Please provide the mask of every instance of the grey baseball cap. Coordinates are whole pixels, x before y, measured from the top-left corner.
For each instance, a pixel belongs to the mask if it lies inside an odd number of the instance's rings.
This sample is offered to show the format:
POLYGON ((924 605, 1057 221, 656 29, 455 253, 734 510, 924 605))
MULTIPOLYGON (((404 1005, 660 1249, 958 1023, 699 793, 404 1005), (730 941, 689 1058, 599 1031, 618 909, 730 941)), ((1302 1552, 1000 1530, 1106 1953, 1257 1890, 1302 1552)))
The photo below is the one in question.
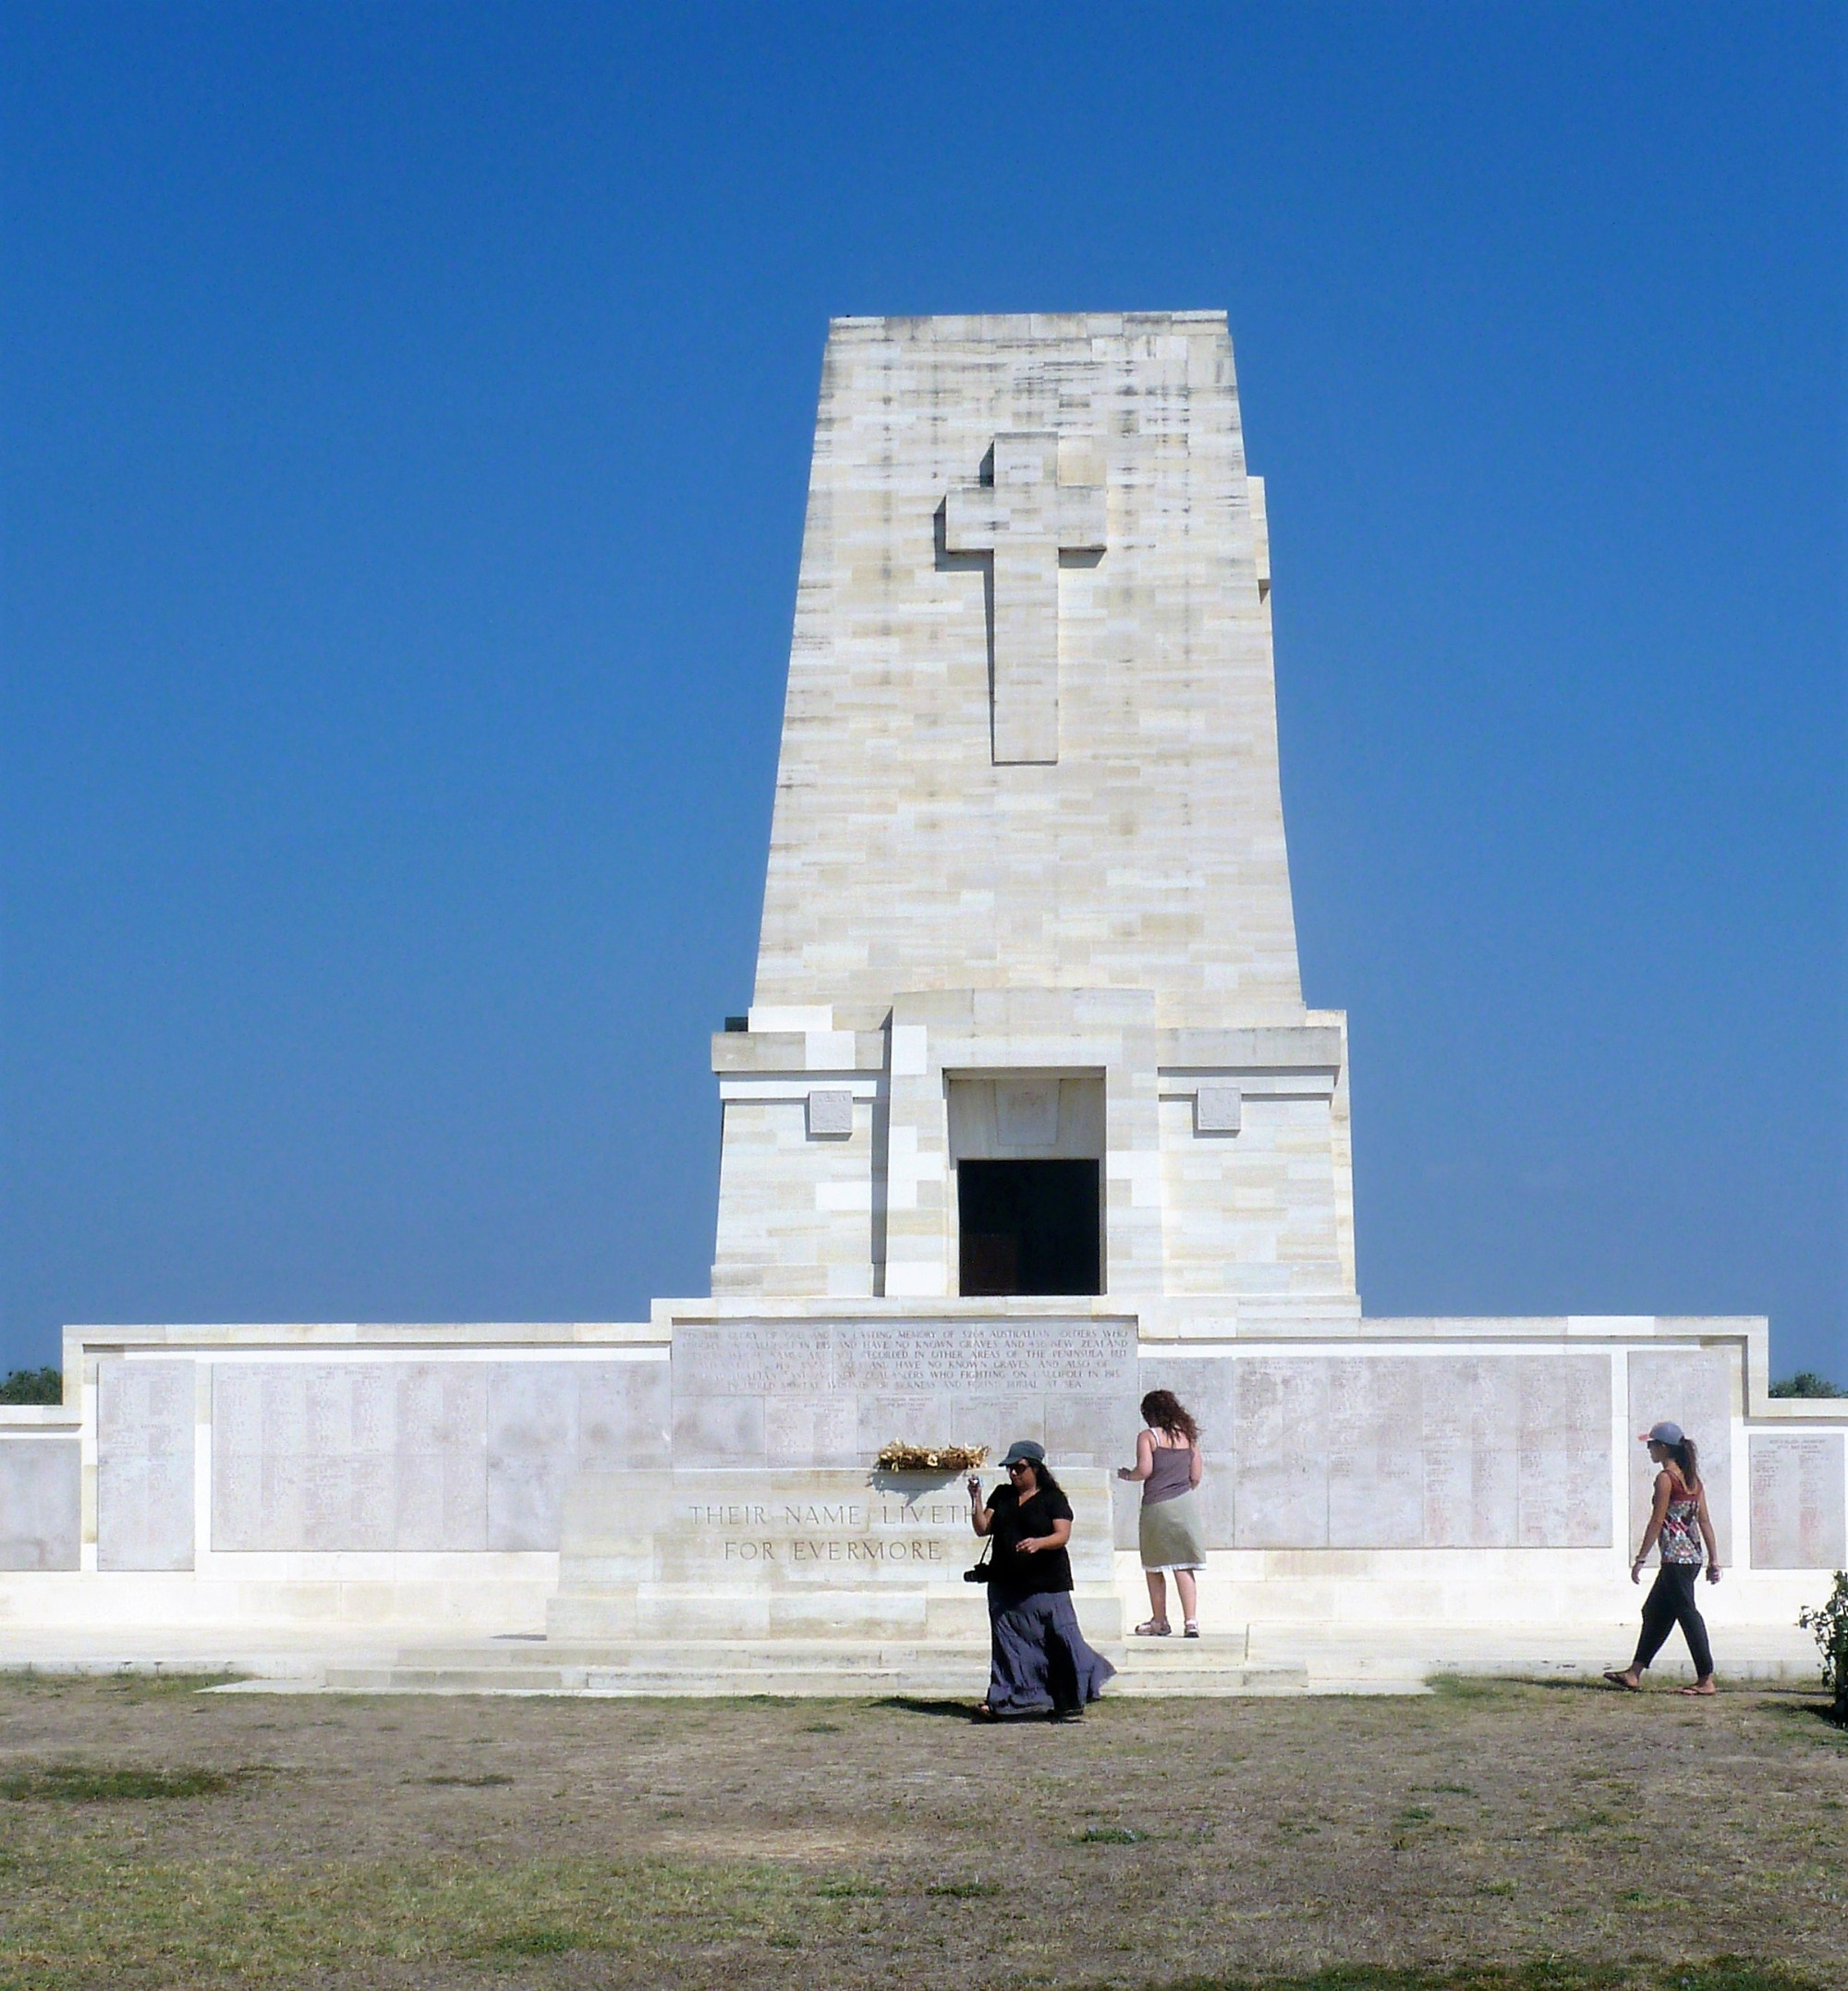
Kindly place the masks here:
POLYGON ((1659 1443, 1670 1446, 1679 1446, 1684 1442, 1684 1435, 1681 1426, 1672 1421, 1663 1420, 1652 1426, 1648 1432, 1640 1436, 1643 1443, 1659 1443))
POLYGON ((1021 1462, 1028 1462, 1038 1465, 1045 1462, 1046 1455, 1044 1447, 1034 1440, 1016 1440, 1010 1447, 999 1464, 1003 1468, 1021 1462))

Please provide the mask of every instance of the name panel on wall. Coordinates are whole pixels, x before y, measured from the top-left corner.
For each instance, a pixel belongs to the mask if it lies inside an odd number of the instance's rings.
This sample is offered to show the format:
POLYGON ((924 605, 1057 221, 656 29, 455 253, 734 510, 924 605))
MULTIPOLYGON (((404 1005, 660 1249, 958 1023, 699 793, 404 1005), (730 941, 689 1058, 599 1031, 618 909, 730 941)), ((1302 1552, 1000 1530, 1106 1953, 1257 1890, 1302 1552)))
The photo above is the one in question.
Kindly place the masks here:
POLYGON ((1137 1425, 1137 1375, 1136 1331, 1129 1322, 1079 1318, 1040 1321, 751 1322, 679 1325, 673 1342, 674 1457, 676 1467, 866 1465, 887 1441, 985 1444, 997 1451, 1017 1438, 1038 1439, 1054 1459, 1075 1465, 1102 1465, 1125 1459, 1137 1425))
POLYGON ((97 1462, 97 1564, 103 1571, 186 1571, 195 1563, 195 1364, 190 1358, 137 1359, 104 1357, 98 1361, 97 1462))
POLYGON ((10 1435, 0 1439, 0 1571, 74 1571, 79 1567, 81 1459, 79 1440, 10 1435))
POLYGON ((663 1361, 345 1362, 221 1362, 213 1366, 213 1548, 228 1552, 467 1551, 557 1548, 564 1488, 583 1463, 638 1467, 666 1463, 667 1368, 663 1361))
POLYGON ((1844 1439, 1840 1433, 1753 1433, 1749 1441, 1751 1563, 1757 1569, 1835 1569, 1848 1563, 1848 1487, 1844 1487, 1844 1439))
POLYGON ((1459 1355, 1149 1357, 1141 1364, 1143 1387, 1173 1389, 1199 1423, 1207 1470, 1202 1489, 1210 1547, 1258 1548, 1606 1547, 1611 1542, 1611 1357, 1588 1353, 1459 1355))

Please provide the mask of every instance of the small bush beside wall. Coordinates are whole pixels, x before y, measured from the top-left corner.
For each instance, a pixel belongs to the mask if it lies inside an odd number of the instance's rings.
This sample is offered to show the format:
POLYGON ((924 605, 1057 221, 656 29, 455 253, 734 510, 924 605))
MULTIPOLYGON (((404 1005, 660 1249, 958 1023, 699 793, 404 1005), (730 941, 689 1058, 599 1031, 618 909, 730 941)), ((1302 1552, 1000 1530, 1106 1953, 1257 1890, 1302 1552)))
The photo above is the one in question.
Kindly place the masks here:
POLYGON ((1834 1719, 1848 1727, 1848 1570, 1835 1572, 1830 1596, 1821 1607, 1799 1611, 1798 1626, 1812 1631, 1822 1657, 1822 1684, 1832 1694, 1834 1719))

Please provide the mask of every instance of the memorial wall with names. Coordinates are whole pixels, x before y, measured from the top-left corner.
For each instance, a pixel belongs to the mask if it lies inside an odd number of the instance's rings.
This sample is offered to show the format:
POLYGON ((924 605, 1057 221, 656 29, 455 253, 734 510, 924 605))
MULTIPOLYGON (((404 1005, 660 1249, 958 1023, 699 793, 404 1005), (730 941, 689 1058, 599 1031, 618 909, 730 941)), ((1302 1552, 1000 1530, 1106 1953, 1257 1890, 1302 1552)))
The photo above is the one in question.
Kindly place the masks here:
POLYGON ((1848 1564, 1848 1444, 1841 1433, 1794 1431, 1787 1433, 1752 1433, 1748 1447, 1752 1565, 1758 1569, 1839 1569, 1848 1564))
POLYGON ((986 1445, 996 1454, 1016 1437, 1034 1437, 1067 1464, 1105 1466, 1127 1460, 1137 1425, 1138 1372, 1135 1322, 1078 1317, 1071 1320, 749 1322, 677 1326, 673 1345, 674 1458, 676 1466, 867 1466, 887 1441, 986 1445))
POLYGON ((1611 1543, 1611 1364, 1608 1354, 1441 1354, 1149 1356, 1142 1363, 1145 1385, 1173 1390, 1201 1424, 1209 1547, 1243 1548, 1599 1548, 1611 1543))
POLYGON ((395 1550, 555 1550, 564 1491, 586 1464, 647 1465, 666 1463, 666 1367, 655 1360, 247 1362, 213 1364, 213 1548, 221 1551, 395 1550))

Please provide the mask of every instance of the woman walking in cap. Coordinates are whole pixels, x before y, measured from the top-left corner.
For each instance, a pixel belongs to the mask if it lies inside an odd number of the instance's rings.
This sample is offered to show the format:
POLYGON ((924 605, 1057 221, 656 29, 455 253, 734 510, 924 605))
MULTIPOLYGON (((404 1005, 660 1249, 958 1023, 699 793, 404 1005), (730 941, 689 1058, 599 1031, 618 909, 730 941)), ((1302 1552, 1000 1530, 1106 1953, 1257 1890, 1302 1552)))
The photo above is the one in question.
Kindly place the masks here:
POLYGON ((1695 1598, 1705 1543, 1708 1582, 1716 1584, 1721 1576, 1716 1540, 1698 1469, 1696 1446, 1675 1423, 1663 1420, 1641 1438, 1658 1468, 1648 1524, 1632 1568, 1632 1582, 1639 1584, 1650 1548, 1660 1543, 1661 1566, 1642 1610, 1642 1628, 1633 1662, 1626 1669, 1608 1671, 1604 1679, 1625 1691, 1640 1691, 1642 1673, 1656 1657, 1675 1621, 1681 1624, 1696 1673, 1695 1684, 1678 1690, 1684 1695, 1709 1695, 1716 1692, 1713 1663, 1706 1628, 1695 1598))
POLYGON ((1198 1638, 1197 1573, 1206 1565, 1196 1494, 1203 1472, 1197 1424, 1172 1391, 1158 1390, 1146 1394, 1139 1407, 1146 1427, 1137 1436, 1136 1466, 1119 1469, 1118 1478, 1144 1486, 1139 1525, 1139 1548, 1151 1605, 1150 1620, 1134 1628, 1138 1636, 1167 1636, 1172 1633, 1166 1608, 1166 1576, 1172 1572, 1183 1611, 1185 1636, 1198 1638))
POLYGON ((983 1502, 979 1480, 972 1475, 967 1482, 974 1532, 993 1545, 988 1593, 991 1637, 991 1674, 987 1696, 975 1712, 978 1720, 990 1720, 1050 1710, 1057 1720, 1077 1720, 1086 1703, 1097 1699, 1114 1670, 1083 1638, 1072 1602, 1073 1577, 1067 1548, 1074 1518, 1069 1501, 1046 1465, 1044 1448, 1032 1440, 1012 1444, 1002 1463, 1009 1479, 983 1502))

